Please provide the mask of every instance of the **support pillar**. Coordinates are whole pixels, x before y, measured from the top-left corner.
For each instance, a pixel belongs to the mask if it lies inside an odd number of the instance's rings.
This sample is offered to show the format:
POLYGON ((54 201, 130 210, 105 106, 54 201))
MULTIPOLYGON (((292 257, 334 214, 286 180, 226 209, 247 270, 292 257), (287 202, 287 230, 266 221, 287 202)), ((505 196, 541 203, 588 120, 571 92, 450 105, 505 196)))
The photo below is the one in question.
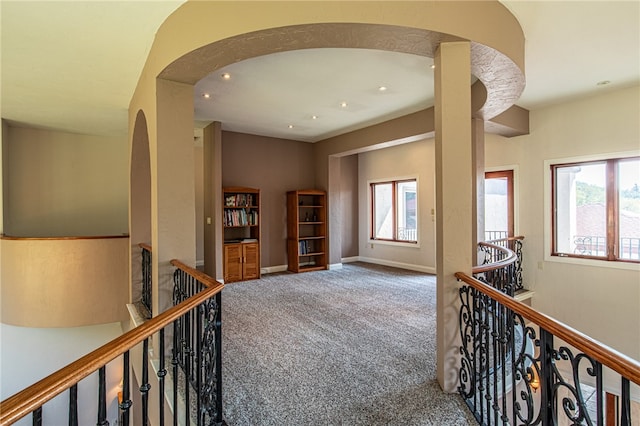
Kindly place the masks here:
POLYGON ((222 130, 220 122, 213 122, 203 130, 204 156, 204 221, 204 256, 205 260, 204 273, 219 280, 223 280, 223 254, 222 217, 222 130))
MULTIPOLYGON (((473 222, 474 226, 473 234, 475 238, 473 242, 474 247, 477 246, 477 243, 485 240, 485 198, 484 179, 485 169, 484 165, 485 161, 484 152, 485 145, 484 120, 480 118, 472 118, 473 171, 474 193, 473 197, 475 214, 477 219, 473 222)), ((477 255, 474 259, 474 265, 477 265, 477 255)))
POLYGON ((436 187, 437 293, 437 379, 444 392, 456 392, 458 382, 459 349, 458 315, 459 305, 458 290, 459 286, 453 274, 458 271, 470 272, 475 251, 473 230, 475 218, 473 198, 473 149, 472 145, 470 67, 470 42, 451 42, 441 44, 436 51, 435 66, 436 187))
POLYGON ((196 253, 195 224, 194 156, 193 135, 193 86, 186 84, 156 79, 156 131, 155 146, 151 148, 152 186, 152 236, 153 258, 152 272, 153 286, 153 313, 161 313, 172 305, 173 281, 174 267, 169 263, 173 259, 177 259, 190 266, 195 267, 196 253))

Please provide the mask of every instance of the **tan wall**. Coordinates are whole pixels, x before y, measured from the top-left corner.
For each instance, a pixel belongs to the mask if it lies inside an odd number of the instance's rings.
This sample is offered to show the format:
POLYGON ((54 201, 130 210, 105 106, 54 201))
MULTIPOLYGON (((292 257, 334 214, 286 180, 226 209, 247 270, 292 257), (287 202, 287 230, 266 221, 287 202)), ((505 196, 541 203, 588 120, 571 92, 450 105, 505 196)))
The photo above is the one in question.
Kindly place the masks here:
POLYGON ((128 285, 129 239, 125 237, 115 238, 69 239, 0 239, 2 250, 1 269, 1 323, 29 327, 72 327, 124 321, 127 317, 128 285))
POLYGON ((640 267, 634 267, 630 270, 609 268, 607 262, 597 262, 593 265, 570 263, 557 258, 545 259, 545 238, 549 233, 544 224, 545 200, 549 195, 544 193, 545 160, 628 151, 640 152, 640 86, 594 97, 531 111, 532 131, 531 135, 508 139, 496 137, 486 139, 486 163, 489 168, 517 164, 519 173, 519 232, 525 236, 524 249, 524 267, 525 285, 534 289, 533 307, 562 321, 636 359, 640 359, 640 285, 640 267))
POLYGON ((4 202, 5 206, 4 231, 7 235, 32 237, 118 235, 128 234, 128 183, 127 142, 126 138, 91 136, 9 126, 4 143, 7 147, 4 202))
POLYGON ((308 143, 229 132, 223 132, 222 152, 223 176, 223 186, 246 186, 261 189, 261 267, 281 266, 287 264, 286 249, 286 192, 290 190, 314 188, 315 177, 312 145, 308 143))
POLYGON ((359 232, 359 199, 358 195, 359 191, 358 184, 358 155, 352 155, 339 158, 341 162, 340 168, 341 172, 340 189, 342 220, 342 231, 341 238, 342 248, 341 257, 346 258, 358 256, 359 252, 359 246, 358 242, 359 232))
POLYGON ((359 185, 359 221, 361 225, 359 232, 359 254, 361 258, 413 268, 428 272, 435 273, 435 219, 430 210, 435 209, 435 149, 433 139, 430 139, 359 154, 359 185), (404 177, 417 177, 418 183, 419 247, 406 245, 390 245, 382 243, 373 243, 373 248, 369 240, 369 211, 368 182, 372 180, 402 178, 404 177))

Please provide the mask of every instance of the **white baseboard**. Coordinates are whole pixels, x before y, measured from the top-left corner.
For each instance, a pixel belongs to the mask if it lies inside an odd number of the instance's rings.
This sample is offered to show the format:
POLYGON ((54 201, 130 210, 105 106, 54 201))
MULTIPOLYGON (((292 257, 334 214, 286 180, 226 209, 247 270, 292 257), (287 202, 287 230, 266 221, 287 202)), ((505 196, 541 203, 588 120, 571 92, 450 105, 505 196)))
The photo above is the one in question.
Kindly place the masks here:
POLYGON ((359 261, 376 264, 404 269, 420 272, 431 274, 437 274, 435 267, 430 267, 419 265, 410 264, 401 262, 387 260, 381 259, 358 256, 356 260, 352 260, 356 257, 348 258, 350 262, 359 261))
POLYGON ((351 263, 355 262, 360 261, 360 257, 358 256, 355 256, 351 257, 345 257, 341 259, 342 264, 347 263, 351 263))
POLYGON ((328 269, 331 270, 337 270, 342 269, 342 263, 337 263, 335 264, 329 264, 328 269))

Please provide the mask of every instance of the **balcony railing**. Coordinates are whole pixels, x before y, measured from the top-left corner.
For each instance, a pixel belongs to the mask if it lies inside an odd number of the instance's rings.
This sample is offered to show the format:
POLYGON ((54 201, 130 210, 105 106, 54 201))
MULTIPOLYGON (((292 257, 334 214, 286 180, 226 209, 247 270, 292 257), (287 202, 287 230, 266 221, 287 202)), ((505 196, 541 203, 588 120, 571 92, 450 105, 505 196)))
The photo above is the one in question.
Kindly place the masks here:
POLYGON ((174 416, 172 424, 196 424, 223 425, 221 383, 221 333, 220 310, 222 284, 204 274, 177 261, 171 261, 177 268, 174 294, 176 305, 139 326, 0 403, 0 425, 9 425, 31 414, 33 425, 41 425, 47 409, 47 402, 64 392, 68 393, 68 417, 63 420, 57 417, 51 424, 61 424, 78 425, 78 411, 85 412, 89 409, 79 405, 78 383, 97 372, 99 385, 95 392, 97 400, 96 425, 108 425, 106 409, 107 403, 107 388, 106 381, 107 369, 117 369, 117 373, 122 379, 122 388, 119 398, 119 425, 131 425, 131 410, 132 402, 130 372, 131 363, 140 363, 141 376, 139 381, 141 424, 149 424, 150 411, 149 390, 149 344, 151 339, 158 339, 159 352, 157 378, 159 389, 159 401, 153 406, 160 425, 164 425, 165 399, 169 399, 174 416), (166 373, 165 337, 174 343, 171 352, 172 376, 166 373), (165 396, 164 388, 167 375, 173 379, 173 391, 171 396, 165 396), (141 344, 143 348, 140 359, 131 359, 131 350, 141 344), (178 384, 184 371, 188 371, 186 384, 181 394, 178 384), (194 404, 198 409, 193 417, 190 408, 194 404), (190 398, 191 389, 195 395, 195 404, 190 398), (179 406, 187 407, 180 413, 179 406))
MULTIPOLYGON (((607 250, 606 237, 602 236, 590 236, 578 235, 573 237, 574 251, 575 254, 589 256, 599 256, 603 257, 607 256, 607 250)), ((618 255, 620 259, 635 260, 640 260, 640 238, 626 237, 620 237, 619 242, 619 253, 618 255)))
POLYGON ((627 426, 634 424, 631 417, 631 394, 640 390, 636 385, 640 385, 640 363, 535 310, 511 297, 510 293, 515 284, 502 281, 504 277, 511 274, 497 272, 492 275, 498 279, 495 283, 485 269, 492 267, 496 270, 512 268, 518 256, 509 249, 503 248, 505 252, 500 262, 472 269, 474 275, 483 274, 484 282, 460 272, 455 276, 464 283, 459 291, 461 303, 459 318, 461 344, 460 348, 459 391, 477 420, 481 425, 550 425, 565 424, 596 425, 613 424, 627 426))

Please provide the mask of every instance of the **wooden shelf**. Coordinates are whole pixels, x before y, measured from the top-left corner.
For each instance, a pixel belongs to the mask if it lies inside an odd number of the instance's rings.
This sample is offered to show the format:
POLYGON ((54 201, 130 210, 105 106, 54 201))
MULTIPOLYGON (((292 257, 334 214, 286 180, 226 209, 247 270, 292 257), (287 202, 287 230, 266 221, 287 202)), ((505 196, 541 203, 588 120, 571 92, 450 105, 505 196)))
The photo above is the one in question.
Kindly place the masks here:
POLYGON ((326 192, 319 190, 300 190, 287 192, 287 236, 288 270, 294 272, 303 272, 327 269, 327 255, 326 250, 327 246, 326 235, 327 226, 326 199, 326 192))
POLYGON ((237 187, 225 187, 223 191, 223 226, 224 252, 223 256, 224 278, 225 283, 260 278, 260 190, 255 188, 237 187))

